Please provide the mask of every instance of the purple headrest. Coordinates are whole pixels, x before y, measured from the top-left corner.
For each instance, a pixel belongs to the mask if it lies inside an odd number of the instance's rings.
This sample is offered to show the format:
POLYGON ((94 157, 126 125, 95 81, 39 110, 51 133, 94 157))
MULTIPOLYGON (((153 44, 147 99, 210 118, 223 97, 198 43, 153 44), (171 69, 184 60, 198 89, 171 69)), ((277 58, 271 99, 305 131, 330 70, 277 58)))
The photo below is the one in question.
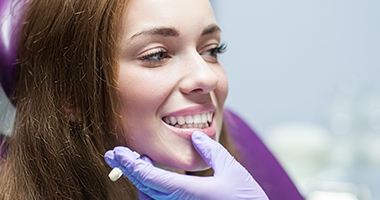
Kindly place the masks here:
POLYGON ((295 185, 277 160, 264 143, 245 121, 231 110, 225 108, 224 115, 225 122, 231 138, 241 158, 242 163, 261 186, 271 200, 281 200, 285 199, 298 200, 304 200, 303 196, 299 192, 295 185))
POLYGON ((9 95, 12 89, 13 78, 15 67, 15 63, 17 55, 17 48, 19 37, 20 28, 19 23, 21 15, 21 8, 22 6, 20 1, 16 2, 11 0, 1 0, 0 3, 0 82, 6 94, 9 95))

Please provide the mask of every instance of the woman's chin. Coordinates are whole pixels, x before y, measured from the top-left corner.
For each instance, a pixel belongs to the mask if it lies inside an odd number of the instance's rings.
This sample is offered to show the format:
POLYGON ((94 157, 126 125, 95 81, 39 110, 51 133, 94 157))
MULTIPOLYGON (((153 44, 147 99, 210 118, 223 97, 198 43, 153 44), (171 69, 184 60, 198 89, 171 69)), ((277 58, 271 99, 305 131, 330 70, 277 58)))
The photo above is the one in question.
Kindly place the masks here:
POLYGON ((201 171, 209 169, 211 167, 203 160, 193 165, 188 167, 185 171, 193 172, 197 171, 201 171))
POLYGON ((200 156, 196 156, 198 157, 186 160, 177 160, 175 163, 174 161, 169 163, 162 164, 154 162, 154 165, 157 167, 170 171, 181 173, 185 173, 186 171, 193 172, 198 171, 202 171, 210 168, 210 167, 200 156))

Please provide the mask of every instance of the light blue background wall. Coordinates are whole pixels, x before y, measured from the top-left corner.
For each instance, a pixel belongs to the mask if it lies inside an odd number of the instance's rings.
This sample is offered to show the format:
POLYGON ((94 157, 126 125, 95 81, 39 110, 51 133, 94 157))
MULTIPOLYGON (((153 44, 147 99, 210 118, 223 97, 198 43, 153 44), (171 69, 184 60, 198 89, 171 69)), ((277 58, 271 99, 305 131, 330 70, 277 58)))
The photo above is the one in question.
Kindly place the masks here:
POLYGON ((212 0, 217 20, 222 29, 223 40, 228 44, 228 51, 219 58, 224 65, 229 79, 230 91, 226 106, 236 111, 247 120, 279 158, 305 195, 313 188, 309 184, 321 180, 353 183, 357 187, 361 185, 372 190, 372 198, 361 199, 380 199, 378 188, 380 184, 380 135, 380 0, 212 0))
POLYGON ((315 122, 320 121, 327 106, 340 86, 348 83, 360 90, 373 88, 376 81, 380 81, 380 1, 376 0, 260 0, 213 0, 218 23, 223 29, 223 40, 228 43, 228 50, 221 58, 229 77, 230 89, 227 106, 236 110, 249 120, 260 134, 264 134, 274 125, 278 123, 297 121, 306 122, 315 122))

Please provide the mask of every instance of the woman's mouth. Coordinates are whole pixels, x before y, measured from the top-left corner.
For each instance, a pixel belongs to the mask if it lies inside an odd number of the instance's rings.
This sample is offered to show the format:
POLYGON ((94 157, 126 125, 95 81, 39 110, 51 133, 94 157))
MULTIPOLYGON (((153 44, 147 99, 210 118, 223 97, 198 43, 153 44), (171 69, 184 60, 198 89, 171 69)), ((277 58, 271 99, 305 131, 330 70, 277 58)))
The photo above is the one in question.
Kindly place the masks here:
POLYGON ((190 115, 182 116, 167 116, 162 118, 163 121, 167 124, 173 126, 177 128, 195 128, 202 129, 210 127, 213 117, 213 112, 206 112, 206 113, 190 115))

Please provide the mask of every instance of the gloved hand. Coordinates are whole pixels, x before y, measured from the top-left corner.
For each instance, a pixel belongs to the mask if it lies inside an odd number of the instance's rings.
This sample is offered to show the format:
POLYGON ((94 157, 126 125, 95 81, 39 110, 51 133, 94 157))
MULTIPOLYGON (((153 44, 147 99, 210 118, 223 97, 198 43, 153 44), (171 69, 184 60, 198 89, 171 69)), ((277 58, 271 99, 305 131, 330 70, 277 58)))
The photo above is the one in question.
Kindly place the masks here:
POLYGON ((141 158, 126 147, 115 147, 113 151, 106 152, 105 159, 109 166, 113 168, 117 167, 121 169, 123 173, 139 190, 139 197, 144 200, 152 198, 155 199, 189 199, 193 200, 198 199, 207 200, 224 199, 228 200, 243 199, 249 199, 262 200, 268 198, 262 189, 242 165, 235 160, 219 143, 213 140, 203 133, 196 130, 192 135, 192 141, 195 148, 203 158, 214 170, 214 176, 208 177, 202 177, 179 174, 160 169, 152 165, 150 160, 146 157, 141 158))

